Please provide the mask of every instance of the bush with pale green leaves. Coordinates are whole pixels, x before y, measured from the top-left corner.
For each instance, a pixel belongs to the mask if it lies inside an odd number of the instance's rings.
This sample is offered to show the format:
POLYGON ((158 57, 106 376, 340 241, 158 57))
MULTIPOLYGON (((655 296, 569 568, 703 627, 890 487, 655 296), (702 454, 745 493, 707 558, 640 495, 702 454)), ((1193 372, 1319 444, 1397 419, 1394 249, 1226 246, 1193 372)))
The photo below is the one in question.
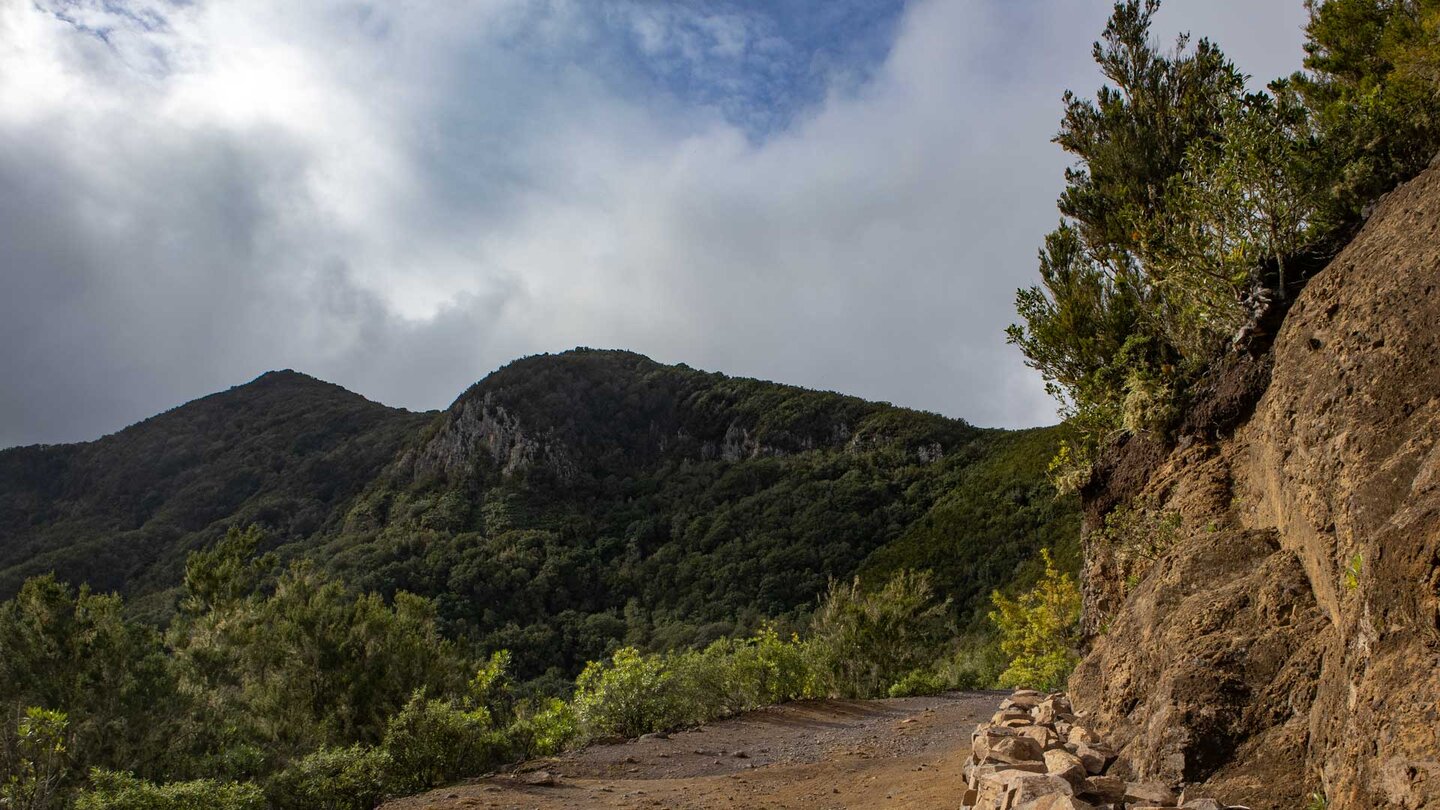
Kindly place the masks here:
POLYGON ((450 700, 430 698, 420 690, 389 722, 382 745, 391 762, 391 788, 403 792, 416 792, 491 771, 503 764, 518 758, 516 747, 504 730, 495 727, 488 712, 482 708, 467 709, 450 700))
POLYGON ((1013 599, 995 591, 992 600, 996 608, 989 616, 999 629, 1001 650, 1009 657, 1009 663, 998 679, 1000 686, 1054 690, 1062 688, 1079 659, 1077 651, 1081 598, 1079 590, 1071 576, 1056 569, 1049 551, 1043 550, 1045 573, 1033 587, 1013 599))
POLYGON ((925 572, 898 571, 878 590, 866 590, 858 579, 848 584, 832 583, 829 592, 812 619, 809 642, 812 664, 825 692, 838 697, 869 698, 886 696, 891 686, 915 670, 931 664, 953 633, 949 625, 948 600, 938 599, 925 572))
POLYGON ((590 662, 576 681, 576 690, 572 704, 582 735, 592 738, 611 736, 632 737, 681 725, 692 719, 693 714, 688 711, 675 688, 674 674, 661 655, 644 655, 631 646, 616 651, 608 662, 590 662))
POLYGON ((0 808, 7 810, 42 810, 60 804, 60 791, 67 772, 71 736, 69 718, 62 712, 32 706, 25 709, 14 726, 13 737, 6 728, 0 736, 0 808))
POLYGON ((321 748, 292 763, 274 777, 267 786, 267 792, 275 810, 373 810, 390 791, 395 764, 386 749, 359 745, 344 748, 321 748))
POLYGON ((223 810, 265 810, 266 804, 262 790, 252 783, 228 782, 207 779, 157 784, 125 773, 95 769, 89 775, 90 786, 75 797, 74 810, 223 810))

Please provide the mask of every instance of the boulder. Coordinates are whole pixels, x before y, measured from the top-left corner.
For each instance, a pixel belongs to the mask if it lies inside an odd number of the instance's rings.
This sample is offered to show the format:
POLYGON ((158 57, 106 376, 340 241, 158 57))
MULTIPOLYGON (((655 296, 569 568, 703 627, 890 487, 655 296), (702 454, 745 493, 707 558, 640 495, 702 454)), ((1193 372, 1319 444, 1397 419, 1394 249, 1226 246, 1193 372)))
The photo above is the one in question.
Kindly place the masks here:
POLYGON ((1084 765, 1088 773, 1095 775, 1104 773, 1109 764, 1115 759, 1115 754, 1108 749, 1096 745, 1077 744, 1070 750, 1084 765))
POLYGON ((1072 796, 1074 791, 1070 784, 1061 778, 1046 774, 1022 774, 1011 779, 1007 796, 1008 805, 1013 808, 1051 795, 1072 796))
POLYGON ((1147 806, 1176 807, 1176 794, 1166 785, 1154 782, 1146 783, 1128 783, 1125 790, 1124 799, 1128 804, 1147 806))
POLYGON ((1015 732, 1009 729, 986 726, 982 726, 972 738, 972 761, 978 764, 985 762, 993 746, 997 744, 1002 740, 1016 736, 1015 732))
POLYGON ((981 778, 1005 771, 1024 772, 1042 774, 1047 772, 1045 764, 1041 762, 1023 762, 1011 764, 988 764, 978 765, 971 763, 966 765, 963 773, 968 786, 975 788, 981 778))
POLYGON ((997 802, 1004 806, 1013 806, 1014 802, 1007 798, 1018 779, 1028 776, 1042 776, 1023 770, 1011 768, 996 767, 989 770, 977 771, 973 777, 973 789, 977 791, 976 800, 976 807, 988 808, 997 802))
POLYGON ((1061 777, 1078 790, 1084 787, 1087 777, 1087 771, 1080 759, 1074 755, 1062 749, 1053 749, 1044 752, 1043 756, 1046 767, 1048 773, 1061 777))
POLYGON ((1090 776, 1085 779, 1084 786, 1076 791, 1080 797, 1095 802, 1115 803, 1124 801, 1126 793, 1126 783, 1117 777, 1103 776, 1090 776))
POLYGON ((1019 736, 995 738, 989 745, 985 756, 986 760, 1002 763, 1042 762, 1044 750, 1038 742, 1028 737, 1019 736))
POLYGON ((1203 798, 1189 800, 1183 803, 1181 807, 1187 810, 1226 810, 1226 805, 1214 799, 1203 798))
POLYGON ((1015 807, 1013 810, 1096 810, 1095 806, 1074 797, 1057 794, 1052 794, 1015 807))
POLYGON ((1038 725, 1033 725, 1018 729, 1019 734, 1035 740, 1040 744, 1043 750, 1048 750, 1063 747, 1058 736, 1051 728, 1038 725))
POLYGON ((1068 730, 1066 741, 1073 744, 1087 744, 1092 745, 1101 743, 1101 738, 1085 726, 1079 725, 1074 725, 1068 730))
POLYGON ((1029 711, 1042 703, 1042 698, 1038 695, 1015 695, 1000 702, 1000 709, 1005 710, 1013 708, 1029 711))
POLYGON ((1028 711, 1019 709, 1005 709, 995 713, 992 717, 991 723, 995 725, 1007 725, 1015 721, 1023 721, 1021 725, 1028 725, 1033 722, 1028 711))
POLYGON ((546 771, 542 770, 528 773, 523 778, 524 784, 535 786, 554 786, 560 783, 561 776, 546 771))

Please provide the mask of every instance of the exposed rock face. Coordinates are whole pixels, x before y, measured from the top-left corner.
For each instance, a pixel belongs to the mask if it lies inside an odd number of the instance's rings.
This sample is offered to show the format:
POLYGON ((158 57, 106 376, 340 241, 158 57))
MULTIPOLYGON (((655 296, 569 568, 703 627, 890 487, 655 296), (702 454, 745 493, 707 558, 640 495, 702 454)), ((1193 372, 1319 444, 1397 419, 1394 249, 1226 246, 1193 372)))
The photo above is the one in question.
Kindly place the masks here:
POLYGON ((444 426, 420 451, 414 462, 417 474, 459 477, 468 472, 478 458, 487 458, 505 475, 517 474, 541 464, 563 482, 573 475, 574 465, 559 442, 543 442, 527 434, 516 417, 487 395, 477 399, 461 399, 451 410, 444 426))
POLYGON ((1204 783, 1220 799, 1260 808, 1302 807, 1312 792, 1324 793, 1331 808, 1440 808, 1440 170, 1433 169, 1388 196, 1359 235, 1300 295, 1276 338, 1267 389, 1263 374, 1250 376, 1249 390, 1264 392, 1249 417, 1244 395, 1215 411, 1230 418, 1188 419, 1174 448, 1139 438, 1113 450, 1087 494, 1087 623, 1094 645, 1070 684, 1077 709, 1086 710, 1138 777, 1204 783), (1160 541, 1155 560, 1132 552, 1137 535, 1160 541))
POLYGON ((859 454, 898 449, 920 464, 931 464, 982 432, 960 421, 838 395, 662 365, 641 355, 619 351, 579 349, 559 355, 523 358, 491 374, 461 395, 396 466, 400 478, 461 480, 491 470, 505 477, 539 473, 565 486, 585 473, 615 474, 617 466, 638 467, 678 459, 736 462, 765 457, 781 457, 823 449, 859 454))

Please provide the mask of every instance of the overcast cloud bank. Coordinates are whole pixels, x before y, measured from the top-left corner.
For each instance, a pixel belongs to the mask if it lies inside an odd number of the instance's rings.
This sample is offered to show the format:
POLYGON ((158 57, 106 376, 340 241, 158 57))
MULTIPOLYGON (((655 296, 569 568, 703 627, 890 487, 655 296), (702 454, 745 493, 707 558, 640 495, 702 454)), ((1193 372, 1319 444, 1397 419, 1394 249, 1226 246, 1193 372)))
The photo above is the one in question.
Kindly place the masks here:
MULTIPOLYGON (((1053 422, 1053 404, 1004 338, 1015 287, 1030 283, 1038 240, 1053 225, 1065 156, 1050 144, 1065 87, 1088 93, 1099 83, 1088 53, 1109 9, 1105 2, 981 0, 661 3, 581 0, 387 3, 262 0, 19 2, 0 3, 0 371, 0 444, 85 440, 272 368, 295 367, 394 406, 439 408, 481 376, 517 356, 584 345, 635 349, 663 361, 851 393, 1004 427, 1053 422)), ((1304 13, 1300 0, 1171 0, 1160 21, 1165 34, 1185 28, 1216 38, 1246 70, 1266 79, 1297 66, 1304 13)))

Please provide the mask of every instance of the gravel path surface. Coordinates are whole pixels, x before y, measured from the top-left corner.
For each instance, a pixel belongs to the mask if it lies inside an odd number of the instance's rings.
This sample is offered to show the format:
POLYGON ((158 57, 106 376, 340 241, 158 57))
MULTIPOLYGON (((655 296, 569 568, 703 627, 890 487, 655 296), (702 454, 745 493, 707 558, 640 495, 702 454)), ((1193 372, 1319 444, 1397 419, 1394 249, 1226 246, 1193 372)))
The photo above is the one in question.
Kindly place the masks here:
POLYGON ((552 810, 579 808, 921 808, 957 806, 965 784, 961 773, 974 724, 989 718, 1006 692, 960 692, 938 696, 867 701, 809 701, 761 710, 672 735, 656 735, 620 744, 592 746, 561 757, 527 762, 509 773, 387 803, 383 810, 460 810, 464 808, 512 808, 552 810))

